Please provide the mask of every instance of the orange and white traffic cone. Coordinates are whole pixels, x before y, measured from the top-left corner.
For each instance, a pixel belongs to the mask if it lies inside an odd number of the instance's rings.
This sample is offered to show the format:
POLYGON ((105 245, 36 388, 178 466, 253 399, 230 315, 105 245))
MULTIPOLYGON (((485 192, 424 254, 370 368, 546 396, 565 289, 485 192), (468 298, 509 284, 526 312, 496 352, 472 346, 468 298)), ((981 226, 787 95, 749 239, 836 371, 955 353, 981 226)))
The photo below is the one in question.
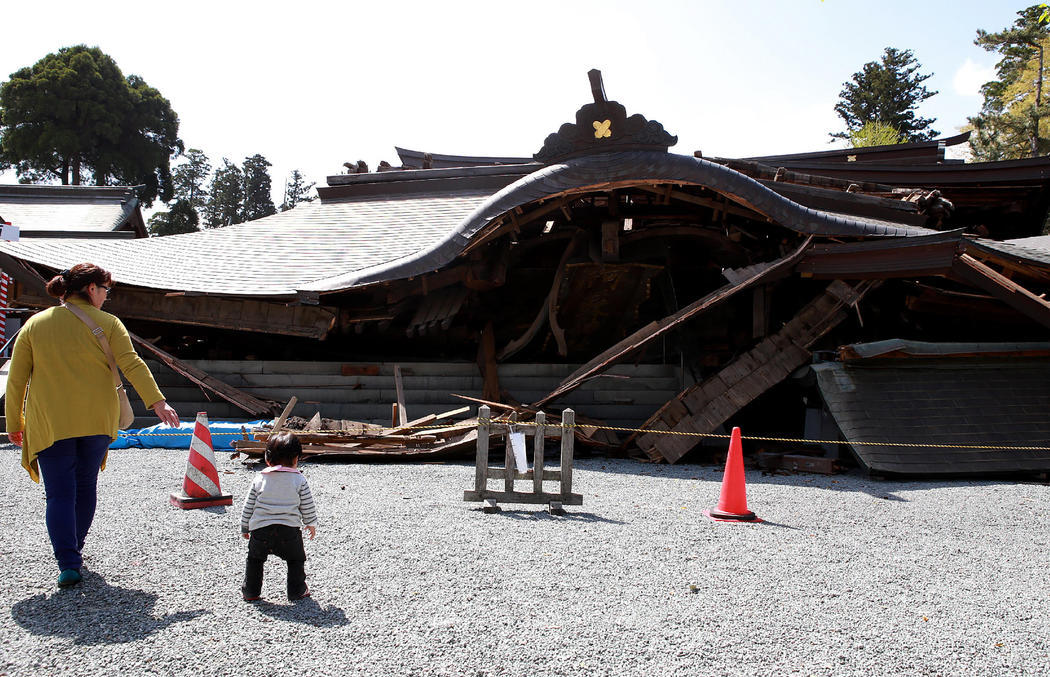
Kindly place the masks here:
POLYGON ((182 509, 188 509, 227 505, 232 505, 232 495, 221 492, 206 412, 198 412, 191 442, 182 491, 170 494, 171 504, 182 509))
POLYGON ((754 513, 748 510, 746 496, 745 475, 742 454, 741 433, 739 427, 733 427, 723 480, 719 502, 716 508, 704 510, 704 514, 714 520, 721 521, 748 522, 761 521, 754 513))

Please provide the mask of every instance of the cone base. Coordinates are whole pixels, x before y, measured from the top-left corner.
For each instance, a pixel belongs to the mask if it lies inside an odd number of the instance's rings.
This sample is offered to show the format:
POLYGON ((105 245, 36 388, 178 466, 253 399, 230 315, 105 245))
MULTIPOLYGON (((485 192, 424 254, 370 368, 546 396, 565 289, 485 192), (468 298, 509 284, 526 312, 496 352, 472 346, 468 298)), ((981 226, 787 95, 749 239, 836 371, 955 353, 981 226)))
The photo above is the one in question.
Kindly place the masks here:
POLYGON ((736 522, 760 522, 763 521, 752 512, 742 513, 732 513, 718 510, 716 507, 702 511, 706 516, 715 521, 736 522))
POLYGON ((182 493, 171 493, 169 500, 170 504, 181 509, 192 509, 216 506, 232 505, 232 494, 223 494, 201 498, 190 497, 182 493))

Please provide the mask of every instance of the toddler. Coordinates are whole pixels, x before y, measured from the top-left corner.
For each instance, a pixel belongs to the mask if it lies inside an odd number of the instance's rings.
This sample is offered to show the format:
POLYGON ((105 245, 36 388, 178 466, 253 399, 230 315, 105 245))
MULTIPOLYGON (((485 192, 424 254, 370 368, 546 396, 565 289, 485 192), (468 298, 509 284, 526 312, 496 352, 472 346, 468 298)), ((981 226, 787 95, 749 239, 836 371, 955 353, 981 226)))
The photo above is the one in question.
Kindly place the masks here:
POLYGON ((297 468, 302 449, 299 439, 290 433, 282 433, 269 437, 264 457, 268 467, 256 475, 244 503, 241 518, 241 531, 245 539, 249 539, 245 578, 242 588, 243 599, 250 602, 260 600, 263 576, 263 566, 269 554, 274 554, 288 562, 287 595, 289 600, 298 600, 310 596, 305 577, 305 550, 300 524, 309 532, 311 540, 315 537, 317 520, 311 492, 307 481, 297 468))

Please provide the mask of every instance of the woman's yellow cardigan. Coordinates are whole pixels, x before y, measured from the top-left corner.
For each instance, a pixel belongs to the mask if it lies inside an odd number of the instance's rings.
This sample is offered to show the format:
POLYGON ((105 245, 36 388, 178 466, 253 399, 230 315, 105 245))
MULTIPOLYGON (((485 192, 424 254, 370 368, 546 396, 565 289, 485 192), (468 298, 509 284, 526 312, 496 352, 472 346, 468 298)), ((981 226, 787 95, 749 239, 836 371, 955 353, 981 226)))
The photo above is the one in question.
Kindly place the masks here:
MULTIPOLYGON (((107 434, 115 441, 118 433, 119 403, 110 368, 103 349, 89 328, 68 309, 56 306, 37 313, 26 322, 15 341, 6 389, 5 411, 8 432, 24 431, 22 450, 22 464, 34 481, 40 482, 36 455, 57 441, 74 437, 107 434)), ((66 301, 82 309, 104 332, 111 346, 117 365, 142 399, 151 407, 164 398, 147 366, 136 353, 127 330, 118 318, 95 307, 79 297, 71 297, 66 301)))

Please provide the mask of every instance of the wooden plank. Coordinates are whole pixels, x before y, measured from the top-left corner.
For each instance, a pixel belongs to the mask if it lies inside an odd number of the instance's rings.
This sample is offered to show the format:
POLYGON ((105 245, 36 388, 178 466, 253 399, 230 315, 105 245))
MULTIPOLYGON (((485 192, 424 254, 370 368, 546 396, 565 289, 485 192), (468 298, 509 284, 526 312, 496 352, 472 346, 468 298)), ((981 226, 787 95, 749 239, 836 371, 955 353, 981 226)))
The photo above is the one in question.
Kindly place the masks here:
POLYGON ((464 491, 464 501, 473 502, 479 502, 487 500, 506 503, 537 504, 546 504, 552 501, 559 501, 565 505, 578 506, 583 506, 583 498, 581 494, 571 494, 567 495, 546 493, 538 494, 513 491, 509 492, 489 491, 480 492, 474 491, 464 491))
POLYGON ((398 409, 398 425, 405 426, 408 421, 404 398, 404 392, 402 380, 401 369, 399 365, 394 365, 394 378, 398 409))
POLYGON ((812 237, 808 237, 801 246, 791 254, 777 261, 774 265, 735 285, 727 285, 713 292, 666 318, 649 324, 613 346, 586 364, 560 384, 554 391, 531 406, 540 407, 576 388, 589 378, 603 371, 639 348, 683 322, 711 308, 719 305, 739 292, 764 281, 768 281, 789 273, 797 261, 808 249, 812 241, 812 237))
POLYGON ((276 420, 272 429, 272 433, 278 433, 283 426, 297 402, 297 396, 292 396, 282 411, 277 420, 276 420))
POLYGON ((435 414, 430 414, 421 418, 410 421, 401 426, 385 430, 383 434, 396 435, 411 431, 414 427, 426 425, 438 419, 435 414))
POLYGON ((205 389, 254 416, 264 416, 271 415, 276 407, 276 403, 257 398, 211 376, 199 369, 181 361, 133 333, 128 333, 134 342, 151 353, 173 370, 205 389))
MULTIPOLYGON (((560 471, 555 469, 544 469, 542 477, 542 481, 560 481, 561 477, 560 471)), ((506 473, 505 468, 492 467, 488 469, 488 478, 496 480, 505 479, 506 473)), ((535 470, 530 470, 527 472, 514 472, 514 480, 530 480, 535 483, 537 479, 535 470)))

